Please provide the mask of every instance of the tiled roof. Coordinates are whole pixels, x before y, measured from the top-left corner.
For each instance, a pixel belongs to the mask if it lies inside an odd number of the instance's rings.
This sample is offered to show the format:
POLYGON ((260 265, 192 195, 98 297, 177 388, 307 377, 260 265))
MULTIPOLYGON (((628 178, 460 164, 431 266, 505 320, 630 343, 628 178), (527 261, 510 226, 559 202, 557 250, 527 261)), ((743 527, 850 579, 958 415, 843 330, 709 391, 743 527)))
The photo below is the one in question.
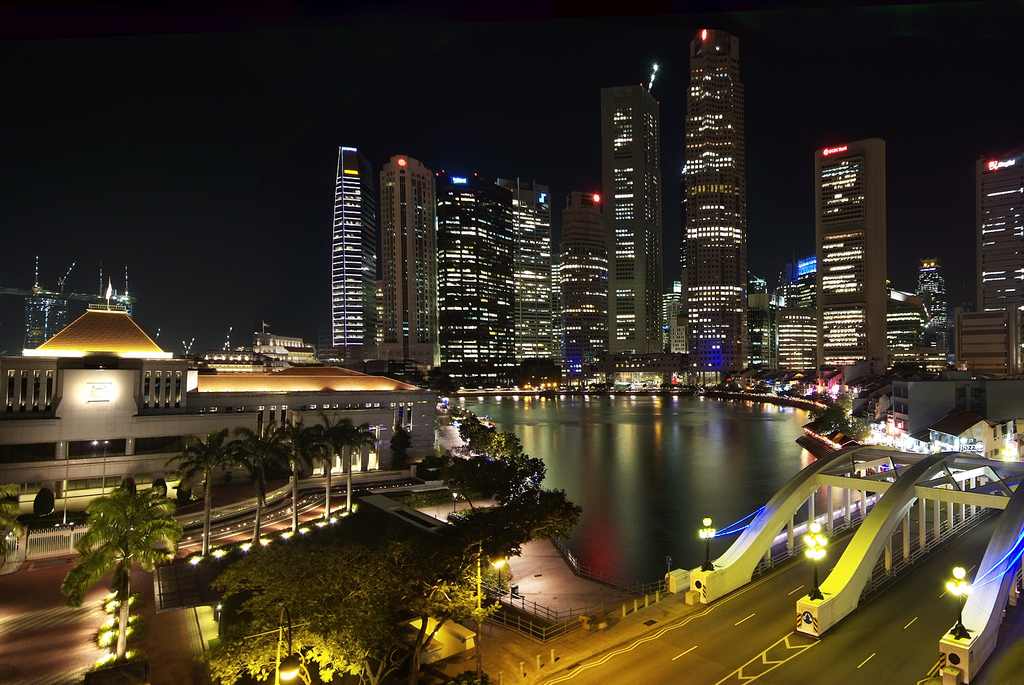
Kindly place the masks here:
POLYGON ((90 309, 69 325, 37 348, 36 354, 52 354, 59 357, 63 353, 77 353, 108 352, 120 355, 143 356, 149 355, 162 356, 168 355, 123 311, 90 309))
POLYGON ((403 383, 386 377, 367 375, 338 367, 322 366, 293 367, 276 372, 262 373, 234 373, 210 375, 198 375, 198 392, 310 392, 333 391, 373 391, 420 390, 415 386, 403 383))
POLYGON ((952 436, 958 436, 962 435, 979 423, 990 424, 984 417, 978 414, 961 409, 953 409, 943 417, 928 427, 930 430, 952 436))

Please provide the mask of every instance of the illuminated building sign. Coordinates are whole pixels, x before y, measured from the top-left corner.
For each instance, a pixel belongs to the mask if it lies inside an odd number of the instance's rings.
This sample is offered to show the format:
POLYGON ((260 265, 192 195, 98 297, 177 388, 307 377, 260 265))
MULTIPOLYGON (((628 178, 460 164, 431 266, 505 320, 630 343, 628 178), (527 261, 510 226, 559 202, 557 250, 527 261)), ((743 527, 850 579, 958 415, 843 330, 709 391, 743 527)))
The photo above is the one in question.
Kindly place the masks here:
POLYGON ((541 193, 539 194, 538 203, 542 204, 546 202, 547 197, 547 193, 541 193))
POLYGON ((87 384, 87 403, 109 402, 113 395, 111 382, 93 382, 87 384))
POLYGON ((816 256, 812 256, 798 261, 797 273, 798 277, 807 275, 812 273, 816 273, 816 256))
POLYGON ((823 156, 830 156, 828 155, 844 152, 848 150, 848 145, 836 146, 838 147, 825 148, 822 152, 823 156))
POLYGON ((997 161, 993 160, 988 162, 988 170, 993 171, 1012 166, 1016 164, 1017 159, 1009 159, 1011 160, 997 161))
POLYGON ((466 184, 468 183, 467 178, 463 177, 455 177, 453 176, 450 181, 454 184, 466 184))

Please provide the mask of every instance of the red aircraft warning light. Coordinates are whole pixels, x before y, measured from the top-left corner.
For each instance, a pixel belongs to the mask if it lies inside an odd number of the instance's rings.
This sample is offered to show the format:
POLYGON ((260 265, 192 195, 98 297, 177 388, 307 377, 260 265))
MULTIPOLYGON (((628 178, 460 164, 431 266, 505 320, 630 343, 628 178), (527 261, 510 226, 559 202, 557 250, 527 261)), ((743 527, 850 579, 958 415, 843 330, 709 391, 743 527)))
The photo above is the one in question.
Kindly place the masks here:
POLYGON ((702 41, 707 40, 707 37, 708 33, 707 29, 703 29, 701 33, 701 37, 702 41))
POLYGON ((593 194, 592 198, 594 202, 600 202, 600 195, 598 194, 593 194))
POLYGON ((407 162, 404 158, 399 158, 397 162, 399 166, 403 166, 402 167, 406 166, 407 162))

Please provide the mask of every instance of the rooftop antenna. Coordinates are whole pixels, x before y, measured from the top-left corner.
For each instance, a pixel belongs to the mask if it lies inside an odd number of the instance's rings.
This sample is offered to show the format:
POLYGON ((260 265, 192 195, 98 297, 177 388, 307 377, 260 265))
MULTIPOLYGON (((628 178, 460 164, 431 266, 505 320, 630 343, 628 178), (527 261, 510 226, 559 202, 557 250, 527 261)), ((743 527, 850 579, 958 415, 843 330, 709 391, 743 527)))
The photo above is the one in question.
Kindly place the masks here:
POLYGON ((226 339, 226 341, 223 348, 224 351, 230 351, 230 335, 233 328, 234 327, 229 327, 226 339))
POLYGON ((66 281, 70 274, 76 263, 74 261, 62 278, 58 279, 58 285, 61 293, 63 293, 66 281))
POLYGON ((648 87, 648 91, 650 92, 653 86, 659 66, 656 64, 654 64, 648 87))

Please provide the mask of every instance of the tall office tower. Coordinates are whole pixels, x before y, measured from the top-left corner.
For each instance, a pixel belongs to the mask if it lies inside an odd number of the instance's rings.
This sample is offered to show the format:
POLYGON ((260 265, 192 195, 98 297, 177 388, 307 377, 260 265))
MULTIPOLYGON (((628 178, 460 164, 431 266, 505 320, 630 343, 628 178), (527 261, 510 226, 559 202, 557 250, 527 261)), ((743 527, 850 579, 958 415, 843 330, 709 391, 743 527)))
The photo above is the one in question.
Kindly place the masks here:
POLYGON ((563 315, 562 292, 561 257, 557 247, 553 249, 552 258, 551 300, 552 312, 552 358, 557 361, 561 359, 561 353, 563 342, 563 315))
POLYGON ((926 310, 922 296, 890 288, 887 303, 886 330, 888 366, 900 363, 917 365, 920 361, 927 319, 926 310))
POLYGON ((609 274, 605 224, 602 218, 599 195, 572 192, 568 197, 562 215, 562 240, 560 254, 560 267, 563 335, 562 358, 563 377, 568 387, 577 387, 583 382, 585 365, 592 363, 608 351, 608 326, 609 274))
POLYGON ((977 278, 977 312, 998 311, 1024 307, 1024 195, 1024 153, 1000 159, 979 159, 976 163, 977 278))
POLYGON ((499 179, 496 184, 512 191, 514 246, 513 250, 515 282, 515 355, 517 363, 526 359, 552 359, 553 355, 552 341, 551 220, 551 208, 548 187, 532 181, 499 179))
POLYGON ((802 308, 817 309, 817 258, 815 254, 798 261, 797 266, 796 301, 795 306, 802 308))
POLYGON ((925 333, 924 344, 945 351, 949 350, 949 322, 945 283, 940 260, 936 258, 928 258, 920 261, 917 285, 917 292, 922 298, 927 314, 927 327, 925 333))
POLYGON ((384 360, 411 360, 423 367, 434 367, 439 361, 437 302, 437 255, 434 174, 419 161, 403 155, 395 155, 383 166, 380 174, 381 244, 383 307, 382 339, 377 358, 384 360))
POLYGON ((778 306, 776 298, 767 292, 767 282, 762 278, 751 276, 748 283, 747 310, 747 341, 748 365, 753 368, 762 370, 775 368, 777 364, 777 340, 776 317, 778 306))
POLYGON ((687 256, 689 349, 692 368, 699 381, 715 381, 746 366, 746 328, 747 244, 744 121, 744 91, 739 76, 739 40, 723 31, 703 30, 690 44, 690 85, 687 98, 685 187, 685 251, 687 256))
POLYGON ((671 352, 671 336, 673 328, 678 328, 678 322, 683 310, 683 302, 684 296, 682 290, 682 282, 677 280, 673 282, 671 290, 667 291, 663 296, 663 311, 662 315, 664 323, 662 344, 665 352, 671 352))
POLYGON ((647 87, 638 85, 601 89, 602 177, 604 200, 611 207, 605 213, 609 269, 609 343, 611 352, 643 354, 660 352, 662 348, 661 289, 662 197, 660 163, 659 106, 647 87))
POLYGON ((778 360, 777 365, 780 370, 809 371, 815 369, 817 350, 817 315, 814 309, 785 307, 779 310, 777 314, 778 360))
POLYGON ((514 264, 513 251, 512 192, 476 176, 458 176, 442 173, 437 180, 438 272, 439 327, 442 366, 453 379, 460 379, 468 386, 492 387, 508 382, 515 362, 514 264))
POLYGON ((334 208, 332 247, 332 345, 338 358, 344 361, 371 359, 376 357, 376 330, 377 326, 376 277, 377 234, 375 181, 371 167, 363 155, 354 148, 339 147, 334 208))
POLYGON ((886 269, 886 236, 885 143, 880 139, 867 139, 815 151, 815 221, 817 265, 818 365, 842 365, 864 360, 886 361, 886 308, 887 292, 886 269))

